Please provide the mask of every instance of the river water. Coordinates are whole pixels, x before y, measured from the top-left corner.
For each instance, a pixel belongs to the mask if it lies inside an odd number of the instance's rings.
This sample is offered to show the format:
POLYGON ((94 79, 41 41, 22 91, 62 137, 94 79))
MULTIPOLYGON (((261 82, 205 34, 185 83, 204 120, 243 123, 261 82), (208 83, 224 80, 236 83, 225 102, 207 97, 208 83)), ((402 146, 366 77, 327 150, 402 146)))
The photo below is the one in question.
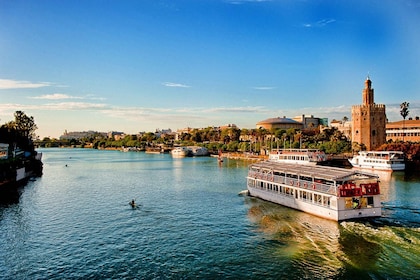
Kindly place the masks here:
POLYGON ((152 154, 84 149, 39 149, 43 154, 44 174, 21 189, 19 197, 0 204, 0 278, 7 279, 306 279, 418 279, 420 274, 420 177, 396 173, 380 174, 384 217, 359 221, 333 222, 257 199, 238 195, 246 186, 247 163, 239 160, 226 160, 220 166, 216 159, 211 157, 173 159, 167 154, 152 154), (127 203, 134 198, 140 206, 133 210, 127 203))

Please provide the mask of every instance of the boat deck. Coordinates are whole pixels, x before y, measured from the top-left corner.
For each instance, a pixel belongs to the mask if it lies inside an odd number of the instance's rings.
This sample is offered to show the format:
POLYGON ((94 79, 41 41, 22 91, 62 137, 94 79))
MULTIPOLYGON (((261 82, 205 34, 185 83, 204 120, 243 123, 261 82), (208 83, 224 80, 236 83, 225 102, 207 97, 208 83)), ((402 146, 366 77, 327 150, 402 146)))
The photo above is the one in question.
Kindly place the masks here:
POLYGON ((332 167, 314 165, 316 166, 308 165, 304 165, 284 163, 266 161, 264 162, 256 163, 251 166, 251 168, 256 168, 261 170, 265 170, 267 173, 276 171, 277 172, 283 172, 289 174, 295 174, 301 176, 324 179, 332 181, 354 180, 361 179, 378 178, 378 175, 358 170, 348 169, 332 167))

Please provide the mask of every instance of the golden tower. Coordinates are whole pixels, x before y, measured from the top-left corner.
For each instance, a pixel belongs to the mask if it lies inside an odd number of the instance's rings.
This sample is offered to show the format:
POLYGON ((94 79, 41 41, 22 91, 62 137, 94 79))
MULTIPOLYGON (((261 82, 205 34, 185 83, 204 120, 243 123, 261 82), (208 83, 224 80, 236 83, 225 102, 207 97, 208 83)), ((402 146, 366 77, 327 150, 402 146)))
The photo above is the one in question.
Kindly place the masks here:
POLYGON ((374 104, 374 89, 371 87, 372 83, 368 76, 365 82, 365 87, 362 93, 362 105, 352 105, 352 142, 365 146, 366 150, 373 150, 386 142, 386 123, 385 104, 374 104))

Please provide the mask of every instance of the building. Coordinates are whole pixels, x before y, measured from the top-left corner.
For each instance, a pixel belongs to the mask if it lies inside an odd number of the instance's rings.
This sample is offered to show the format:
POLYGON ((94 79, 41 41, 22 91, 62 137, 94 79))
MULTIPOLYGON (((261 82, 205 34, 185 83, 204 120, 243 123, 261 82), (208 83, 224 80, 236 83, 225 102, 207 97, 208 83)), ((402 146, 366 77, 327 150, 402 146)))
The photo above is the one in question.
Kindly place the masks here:
POLYGON ((289 118, 284 117, 282 118, 279 117, 275 118, 271 118, 261 121, 256 124, 257 129, 263 128, 268 130, 277 129, 282 129, 286 130, 292 128, 298 129, 302 129, 303 127, 303 123, 289 118))
POLYGON ((340 120, 332 120, 330 124, 331 127, 335 128, 339 131, 349 140, 351 140, 351 134, 352 130, 351 123, 350 121, 340 120))
POLYGON ((67 130, 65 130, 65 132, 58 138, 61 140, 73 140, 71 139, 79 140, 83 138, 88 138, 95 137, 99 135, 103 136, 104 138, 106 135, 106 133, 94 131, 90 130, 91 131, 73 132, 67 132, 67 130))
POLYGON ((117 141, 124 138, 126 136, 124 132, 112 131, 111 131, 106 134, 109 139, 113 139, 113 140, 117 141))
POLYGON ((227 125, 223 125, 219 127, 219 130, 230 129, 238 129, 238 127, 234 124, 225 124, 227 125))
POLYGON ((386 124, 386 140, 395 142, 399 141, 420 142, 420 121, 419 117, 415 117, 415 119, 410 119, 403 121, 403 120, 395 122, 390 122, 386 124))
POLYGON ((371 86, 371 81, 368 76, 365 82, 365 87, 362 93, 362 105, 352 105, 352 142, 362 145, 368 150, 372 150, 387 142, 386 141, 386 121, 385 104, 374 104, 374 90, 371 86))
POLYGON ((299 122, 301 122, 303 125, 303 129, 314 129, 319 127, 319 126, 324 124, 324 119, 317 118, 312 115, 308 116, 302 115, 301 116, 297 116, 292 119, 299 122))

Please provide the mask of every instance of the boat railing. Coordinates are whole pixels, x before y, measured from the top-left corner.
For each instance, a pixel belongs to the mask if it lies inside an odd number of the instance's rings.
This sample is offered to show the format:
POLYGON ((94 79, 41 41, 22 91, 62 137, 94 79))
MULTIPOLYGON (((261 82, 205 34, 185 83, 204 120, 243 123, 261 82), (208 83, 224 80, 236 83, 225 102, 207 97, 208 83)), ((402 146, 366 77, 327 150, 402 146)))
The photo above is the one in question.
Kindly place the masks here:
POLYGON ((265 173, 252 171, 247 175, 253 178, 271 182, 278 184, 288 185, 292 187, 308 190, 320 192, 335 195, 337 195, 337 187, 333 185, 326 184, 314 181, 294 178, 287 177, 285 176, 275 175, 271 173, 265 173))

